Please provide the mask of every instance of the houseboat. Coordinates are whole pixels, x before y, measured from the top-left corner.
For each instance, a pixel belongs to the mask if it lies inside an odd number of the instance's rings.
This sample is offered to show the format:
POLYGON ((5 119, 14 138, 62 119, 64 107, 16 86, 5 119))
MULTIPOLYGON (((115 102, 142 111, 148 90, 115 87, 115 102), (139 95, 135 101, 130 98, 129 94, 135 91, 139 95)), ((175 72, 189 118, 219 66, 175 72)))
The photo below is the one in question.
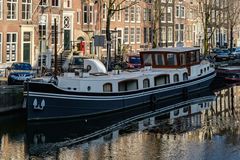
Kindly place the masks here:
POLYGON ((49 78, 43 77, 40 81, 32 80, 24 84, 24 101, 23 105, 27 108, 27 119, 31 121, 64 119, 69 118, 86 117, 123 110, 151 103, 153 108, 157 101, 164 100, 171 97, 183 95, 187 95, 191 92, 205 88, 209 86, 215 76, 215 70, 207 60, 200 60, 200 50, 197 48, 187 48, 182 47, 178 48, 157 48, 147 51, 140 52, 141 64, 141 69, 127 70, 123 71, 115 70, 108 72, 103 64, 98 59, 84 59, 84 69, 74 73, 65 73, 54 78, 49 78))
POLYGON ((240 66, 221 66, 223 67, 219 67, 216 69, 217 77, 223 79, 227 82, 234 82, 232 83, 240 82, 240 66))

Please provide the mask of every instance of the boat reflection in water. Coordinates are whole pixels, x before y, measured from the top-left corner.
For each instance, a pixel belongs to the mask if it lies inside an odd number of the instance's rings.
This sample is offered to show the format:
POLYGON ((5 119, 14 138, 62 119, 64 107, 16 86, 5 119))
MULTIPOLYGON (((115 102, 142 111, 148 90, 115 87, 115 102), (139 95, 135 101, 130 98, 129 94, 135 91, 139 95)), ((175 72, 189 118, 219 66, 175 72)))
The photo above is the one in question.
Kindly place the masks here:
POLYGON ((59 148, 70 146, 78 144, 87 144, 91 143, 91 140, 96 141, 99 143, 108 140, 116 138, 120 135, 126 133, 130 130, 138 131, 142 131, 150 127, 155 127, 159 125, 157 120, 170 119, 171 123, 168 123, 168 125, 174 124, 174 121, 183 116, 188 116, 192 114, 196 114, 197 118, 196 120, 201 120, 198 122, 193 122, 196 126, 200 124, 202 120, 198 118, 205 109, 209 109, 213 102, 216 97, 214 93, 207 89, 203 91, 194 93, 190 95, 185 95, 181 97, 172 98, 165 101, 158 102, 155 104, 149 104, 149 106, 140 106, 134 109, 122 112, 112 113, 107 115, 103 115, 89 119, 70 120, 66 121, 58 122, 54 121, 42 123, 38 122, 29 122, 27 132, 29 147, 29 153, 33 155, 39 155, 49 153, 57 152, 59 148))

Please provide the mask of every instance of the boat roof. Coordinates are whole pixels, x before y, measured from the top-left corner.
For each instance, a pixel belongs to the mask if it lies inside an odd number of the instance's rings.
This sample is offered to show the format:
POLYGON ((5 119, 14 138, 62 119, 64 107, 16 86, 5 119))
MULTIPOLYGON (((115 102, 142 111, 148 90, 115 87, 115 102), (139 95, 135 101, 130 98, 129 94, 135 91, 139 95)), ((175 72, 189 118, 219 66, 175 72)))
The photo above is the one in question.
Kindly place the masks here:
POLYGON ((200 48, 194 47, 174 47, 168 48, 156 47, 158 48, 154 48, 146 51, 142 51, 139 53, 144 52, 169 52, 178 53, 187 52, 191 51, 200 50, 200 48))
POLYGON ((240 72, 240 66, 226 66, 224 67, 219 67, 219 69, 230 70, 239 70, 240 72))

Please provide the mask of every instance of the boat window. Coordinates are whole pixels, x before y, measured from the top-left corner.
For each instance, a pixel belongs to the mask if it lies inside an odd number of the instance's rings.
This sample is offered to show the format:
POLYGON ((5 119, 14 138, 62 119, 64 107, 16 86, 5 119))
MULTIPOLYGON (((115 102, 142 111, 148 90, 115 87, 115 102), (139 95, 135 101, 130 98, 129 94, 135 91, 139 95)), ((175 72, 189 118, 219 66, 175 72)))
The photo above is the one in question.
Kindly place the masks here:
POLYGON ((91 89, 90 85, 89 87, 88 85, 87 90, 90 91, 91 89))
POLYGON ((186 55, 184 54, 180 54, 180 65, 186 65, 186 55))
POLYGON ((144 54, 143 57, 143 64, 147 66, 151 66, 152 64, 152 54, 144 54))
POLYGON ((189 106, 183 108, 183 112, 185 113, 189 111, 189 106))
POLYGON ((202 68, 200 71, 200 74, 204 73, 203 72, 202 68))
POLYGON ((176 74, 173 76, 174 82, 179 82, 179 76, 180 75, 176 74))
POLYGON ((206 68, 204 68, 204 72, 206 72, 206 68))
POLYGON ((129 80, 120 82, 119 83, 118 85, 119 91, 126 91, 137 90, 138 88, 138 80, 129 80))
POLYGON ((199 62, 200 62, 200 51, 196 51, 196 61, 199 62))
POLYGON ((176 55, 174 54, 167 54, 167 61, 168 65, 172 66, 173 65, 177 65, 176 55))
POLYGON ((209 66, 208 65, 207 70, 209 70, 209 66))
POLYGON ((194 52, 190 52, 191 58, 191 63, 197 62, 196 61, 196 53, 194 52))
POLYGON ((166 84, 170 83, 169 75, 162 75, 155 77, 155 86, 166 84))
POLYGON ((174 112, 174 116, 177 116, 179 114, 179 110, 175 110, 174 112))
POLYGON ((155 64, 158 65, 165 65, 164 56, 163 54, 155 54, 155 64))
POLYGON ((143 82, 143 88, 149 88, 150 87, 150 83, 149 79, 144 79, 143 82))
POLYGON ((103 85, 103 92, 112 92, 112 84, 111 83, 107 83, 103 85))
POLYGON ((188 80, 188 73, 184 72, 186 73, 183 73, 183 80, 188 80))

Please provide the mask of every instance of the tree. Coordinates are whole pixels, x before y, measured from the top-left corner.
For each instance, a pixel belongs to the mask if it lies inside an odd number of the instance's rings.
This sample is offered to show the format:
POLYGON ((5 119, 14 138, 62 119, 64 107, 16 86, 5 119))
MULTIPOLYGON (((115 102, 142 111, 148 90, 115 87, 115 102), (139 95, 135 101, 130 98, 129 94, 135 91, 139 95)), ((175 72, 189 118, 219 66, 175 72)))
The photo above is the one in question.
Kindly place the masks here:
POLYGON ((138 3, 136 0, 128 2, 127 0, 107 0, 109 1, 104 1, 106 2, 102 5, 105 5, 107 10, 106 23, 106 32, 107 48, 107 70, 111 69, 110 68, 111 56, 111 33, 110 28, 112 15, 113 17, 115 13, 120 11, 123 10, 127 9, 132 6, 138 3), (122 5, 125 5, 123 8, 122 5))
POLYGON ((209 51, 209 43, 217 29, 222 28, 220 27, 225 27, 227 23, 227 17, 225 16, 227 12, 228 8, 228 3, 222 3, 226 1, 226 0, 217 1, 219 2, 217 4, 215 0, 196 0, 199 5, 198 7, 200 11, 196 12, 197 8, 194 9, 196 9, 195 12, 199 14, 198 16, 200 19, 202 24, 203 30, 203 38, 204 36, 203 43, 204 55, 207 55, 209 51))
POLYGON ((229 0, 228 3, 229 7, 228 8, 228 18, 230 33, 230 49, 232 52, 233 44, 233 30, 235 26, 236 26, 239 19, 240 11, 240 1, 238 0, 229 0))

